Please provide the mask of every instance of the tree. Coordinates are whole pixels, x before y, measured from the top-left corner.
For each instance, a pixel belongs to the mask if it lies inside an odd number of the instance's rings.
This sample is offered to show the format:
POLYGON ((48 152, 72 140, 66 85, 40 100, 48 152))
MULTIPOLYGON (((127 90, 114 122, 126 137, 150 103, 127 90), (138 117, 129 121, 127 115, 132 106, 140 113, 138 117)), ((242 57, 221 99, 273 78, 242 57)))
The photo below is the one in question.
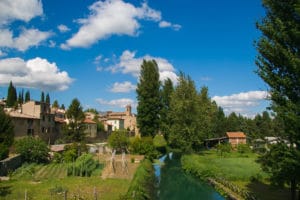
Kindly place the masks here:
POLYGON ((198 119, 199 115, 199 100, 196 88, 194 83, 190 77, 186 77, 182 72, 179 77, 179 82, 174 92, 171 97, 170 108, 171 106, 170 114, 170 118, 172 121, 170 129, 169 142, 171 147, 177 149, 181 150, 183 152, 191 152, 198 149, 201 146, 205 136, 200 134, 199 130, 200 128, 198 119))
POLYGON ((47 162, 49 157, 49 153, 48 155, 49 150, 46 143, 40 139, 39 138, 27 137, 16 141, 15 148, 16 148, 16 152, 20 154, 24 162, 44 163, 47 162))
POLYGON ((7 97, 6 105, 7 107, 11 107, 15 106, 15 104, 17 101, 17 96, 16 89, 13 85, 12 81, 11 81, 8 88, 7 97))
MULTIPOLYGON (((264 0, 263 5, 266 10, 266 15, 261 21, 257 23, 257 28, 263 33, 257 42, 256 46, 258 53, 256 64, 258 68, 257 73, 270 87, 270 98, 272 102, 272 108, 279 117, 283 119, 285 129, 284 133, 281 137, 285 138, 292 144, 297 144, 296 153, 291 153, 295 150, 291 144, 289 149, 282 149, 288 153, 299 155, 300 147, 300 72, 299 68, 300 62, 300 9, 300 2, 297 0, 288 0, 284 1, 278 0, 264 0)), ((290 156, 287 163, 284 158, 285 154, 281 153, 276 157, 270 157, 276 160, 281 167, 279 168, 271 162, 265 162, 271 169, 273 181, 278 177, 275 172, 277 170, 287 178, 280 180, 283 182, 289 182, 291 187, 291 193, 292 199, 296 199, 297 186, 300 179, 299 172, 299 160, 297 156, 290 156), (290 170, 290 168, 296 169, 296 171, 290 170)), ((272 154, 272 150, 278 150, 272 148, 270 154, 272 154)), ((269 158, 265 156, 264 159, 268 160, 269 158)))
POLYGON ((41 93, 41 100, 39 101, 44 102, 45 102, 45 98, 43 90, 41 93))
POLYGON ((168 140, 169 130, 169 128, 171 124, 171 119, 169 118, 170 104, 171 100, 171 96, 174 91, 174 89, 173 82, 169 78, 165 80, 163 85, 162 88, 161 95, 162 107, 160 113, 160 129, 161 131, 164 135, 167 140, 168 140))
POLYGON ((28 89, 25 94, 25 102, 31 101, 30 100, 30 91, 28 89))
POLYGON ((78 99, 74 98, 76 99, 73 99, 67 111, 67 117, 69 120, 70 121, 68 125, 65 129, 64 131, 67 138, 68 139, 72 141, 79 142, 83 141, 85 136, 84 129, 84 125, 83 127, 82 122, 85 118, 82 107, 78 99))
POLYGON ((64 110, 65 110, 65 105, 63 103, 60 108, 64 110))
POLYGON ((45 102, 50 105, 51 101, 50 103, 50 98, 49 93, 47 93, 45 102))
POLYGON ((14 128, 11 119, 4 111, 0 106, 0 148, 0 160, 4 159, 4 158, 8 157, 8 149, 12 144, 14 140, 14 128))
POLYGON ((142 66, 141 64, 141 69, 140 73, 139 82, 137 86, 137 99, 138 103, 137 110, 137 122, 140 132, 142 136, 154 136, 158 132, 159 128, 160 120, 159 116, 161 107, 160 98, 160 89, 159 72, 157 64, 155 60, 149 61, 144 60, 142 66))
POLYGON ((108 138, 108 143, 112 148, 117 150, 120 151, 126 151, 129 144, 129 139, 127 135, 127 131, 125 130, 119 130, 112 132, 112 133, 108 138))
POLYGON ((59 104, 57 100, 54 100, 53 104, 52 105, 53 108, 59 108, 59 104))
POLYGON ((18 98, 18 102, 20 105, 23 104, 24 100, 24 93, 23 88, 21 92, 19 92, 18 98))

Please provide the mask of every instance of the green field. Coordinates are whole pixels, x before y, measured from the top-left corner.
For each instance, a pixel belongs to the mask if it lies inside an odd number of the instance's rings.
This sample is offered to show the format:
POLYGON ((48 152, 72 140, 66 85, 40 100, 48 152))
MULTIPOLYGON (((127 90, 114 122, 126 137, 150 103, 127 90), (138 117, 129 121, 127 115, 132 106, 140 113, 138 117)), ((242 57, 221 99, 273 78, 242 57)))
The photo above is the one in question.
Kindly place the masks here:
POLYGON ((101 173, 101 168, 96 170, 91 177, 67 177, 67 164, 51 164, 43 165, 32 164, 28 165, 24 165, 11 175, 11 181, 0 181, 0 199, 6 200, 17 200, 25 198, 25 190, 28 199, 45 200, 63 199, 64 190, 67 190, 67 195, 68 199, 90 199, 96 199, 93 197, 97 194, 97 198, 105 200, 118 199, 120 195, 126 193, 130 184, 130 180, 122 179, 108 179, 104 180, 100 177, 101 173))
POLYGON ((192 173, 199 177, 203 179, 210 178, 214 178, 218 179, 223 180, 255 195, 260 199, 272 200, 283 199, 288 199, 289 195, 289 192, 287 188, 281 189, 275 188, 269 185, 268 174, 264 173, 261 169, 259 164, 255 161, 257 158, 257 154, 250 153, 246 154, 240 154, 236 152, 229 153, 225 157, 221 157, 214 149, 210 151, 206 151, 199 155, 195 155, 197 154, 183 156, 181 160, 183 168, 188 172, 192 173))

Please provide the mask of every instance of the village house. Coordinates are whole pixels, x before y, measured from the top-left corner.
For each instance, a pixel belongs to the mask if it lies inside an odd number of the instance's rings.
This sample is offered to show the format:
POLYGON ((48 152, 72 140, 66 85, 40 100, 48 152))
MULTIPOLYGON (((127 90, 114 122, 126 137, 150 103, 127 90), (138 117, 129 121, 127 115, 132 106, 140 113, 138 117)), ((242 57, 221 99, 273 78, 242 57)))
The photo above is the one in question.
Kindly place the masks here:
POLYGON ((86 119, 83 121, 84 126, 85 124, 85 129, 84 133, 86 134, 86 137, 90 137, 93 138, 97 137, 97 123, 92 120, 88 118, 84 118, 86 119))
POLYGON ((51 112, 50 105, 46 103, 42 102, 34 101, 30 101, 21 105, 20 108, 16 109, 9 108, 5 110, 7 114, 11 117, 14 125, 14 132, 15 138, 19 138, 27 136, 37 136, 50 143, 54 142, 56 136, 55 119, 55 115, 51 112))
POLYGON ((132 113, 131 106, 127 104, 125 112, 115 112, 109 111, 104 114, 105 115, 100 116, 100 120, 104 125, 105 131, 107 131, 109 132, 121 129, 126 129, 130 131, 132 135, 137 135, 138 133, 138 131, 136 121, 136 116, 132 113))

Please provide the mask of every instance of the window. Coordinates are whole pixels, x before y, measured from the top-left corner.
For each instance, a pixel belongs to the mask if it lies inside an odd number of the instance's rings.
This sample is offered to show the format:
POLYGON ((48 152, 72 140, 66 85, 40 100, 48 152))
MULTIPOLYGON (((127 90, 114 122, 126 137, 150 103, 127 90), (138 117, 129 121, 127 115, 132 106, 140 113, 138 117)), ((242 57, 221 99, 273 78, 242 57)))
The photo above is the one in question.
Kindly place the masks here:
POLYGON ((43 126, 41 130, 42 132, 43 134, 45 132, 45 128, 43 126))

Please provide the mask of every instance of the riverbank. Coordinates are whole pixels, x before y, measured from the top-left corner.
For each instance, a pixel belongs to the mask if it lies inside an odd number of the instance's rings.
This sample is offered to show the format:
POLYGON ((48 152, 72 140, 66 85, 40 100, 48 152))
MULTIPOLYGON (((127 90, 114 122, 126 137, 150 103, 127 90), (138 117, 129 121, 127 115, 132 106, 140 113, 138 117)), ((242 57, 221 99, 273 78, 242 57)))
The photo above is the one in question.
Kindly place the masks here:
POLYGON ((181 159, 182 166, 185 172, 189 173, 203 180, 212 182, 222 194, 226 194, 232 196, 237 196, 238 199, 261 199, 271 200, 289 199, 289 192, 287 188, 281 189, 280 190, 272 187, 268 181, 268 175, 262 171, 259 164, 255 162, 257 155, 252 153, 245 154, 241 154, 234 152, 221 157, 216 151, 212 150, 208 151, 204 151, 199 155, 194 154, 190 155, 184 155, 181 159))

